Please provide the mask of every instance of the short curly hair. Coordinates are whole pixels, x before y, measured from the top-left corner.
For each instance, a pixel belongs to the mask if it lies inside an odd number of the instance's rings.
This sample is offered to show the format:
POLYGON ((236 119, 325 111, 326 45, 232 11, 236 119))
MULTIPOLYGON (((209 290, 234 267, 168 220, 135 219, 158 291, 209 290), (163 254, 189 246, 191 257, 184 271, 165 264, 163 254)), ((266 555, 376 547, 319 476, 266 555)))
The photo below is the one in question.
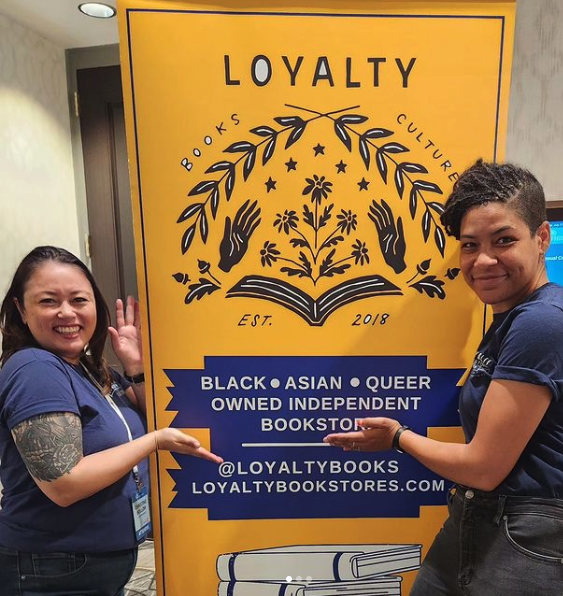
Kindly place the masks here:
POLYGON ((527 224, 531 234, 535 233, 541 224, 547 219, 545 195, 543 188, 535 176, 525 169, 510 163, 489 163, 479 159, 476 163, 462 173, 454 185, 452 192, 446 202, 444 212, 441 216, 441 221, 447 233, 459 240, 462 219, 468 211, 474 207, 484 205, 491 202, 500 202, 509 205, 522 219, 527 224))

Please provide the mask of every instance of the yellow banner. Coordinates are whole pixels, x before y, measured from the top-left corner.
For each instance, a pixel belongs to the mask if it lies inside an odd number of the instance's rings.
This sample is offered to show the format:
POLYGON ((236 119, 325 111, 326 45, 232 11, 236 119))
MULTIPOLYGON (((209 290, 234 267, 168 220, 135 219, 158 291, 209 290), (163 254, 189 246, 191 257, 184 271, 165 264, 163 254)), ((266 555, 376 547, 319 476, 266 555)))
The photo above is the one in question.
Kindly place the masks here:
POLYGON ((421 559, 444 519, 447 482, 402 453, 342 453, 321 442, 326 433, 353 430, 356 419, 372 414, 394 417, 420 433, 448 440, 458 439, 457 387, 483 331, 483 311, 459 275, 455 240, 446 237, 439 221, 444 202, 457 176, 478 157, 495 161, 503 158, 514 25, 514 2, 350 2, 298 3, 253 10, 235 1, 223 5, 149 0, 121 0, 119 6, 123 78, 136 229, 139 288, 143 306, 151 425, 183 427, 226 460, 221 467, 192 458, 161 453, 153 463, 153 496, 159 589, 166 596, 218 594, 222 596, 303 596, 341 594, 408 594, 421 559))

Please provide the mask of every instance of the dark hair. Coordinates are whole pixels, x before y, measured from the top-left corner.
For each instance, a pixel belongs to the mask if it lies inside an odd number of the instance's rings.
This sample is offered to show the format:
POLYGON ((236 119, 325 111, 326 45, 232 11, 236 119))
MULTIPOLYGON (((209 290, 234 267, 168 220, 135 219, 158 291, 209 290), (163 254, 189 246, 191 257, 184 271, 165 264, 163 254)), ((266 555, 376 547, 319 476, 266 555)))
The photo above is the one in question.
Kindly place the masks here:
POLYGON ((84 354, 80 359, 96 377, 101 384, 105 386, 112 381, 103 356, 103 352, 110 322, 110 313, 106 302, 90 271, 83 262, 67 250, 51 246, 40 246, 35 248, 22 260, 15 273, 11 284, 0 308, 0 330, 2 334, 2 353, 0 357, 0 364, 4 364, 15 352, 26 347, 40 347, 26 325, 23 322, 15 301, 22 305, 27 283, 35 271, 46 262, 52 261, 76 267, 82 272, 92 287, 95 299, 97 322, 93 335, 88 345, 88 355, 84 354))
POLYGON ((447 233, 459 240, 462 219, 471 208, 493 202, 505 203, 518 214, 527 225, 531 234, 535 233, 539 227, 547 218, 545 196, 542 186, 534 176, 527 170, 513 164, 506 163, 502 164, 485 162, 480 158, 475 164, 462 173, 454 185, 453 189, 445 205, 445 210, 441 217, 441 221, 447 233))

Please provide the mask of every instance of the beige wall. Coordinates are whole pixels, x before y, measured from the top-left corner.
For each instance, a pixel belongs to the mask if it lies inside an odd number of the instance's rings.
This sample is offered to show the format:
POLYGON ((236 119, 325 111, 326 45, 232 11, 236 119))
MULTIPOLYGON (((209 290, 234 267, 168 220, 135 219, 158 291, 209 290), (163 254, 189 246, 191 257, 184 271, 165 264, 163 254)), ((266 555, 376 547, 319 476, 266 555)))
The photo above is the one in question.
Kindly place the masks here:
POLYGON ((548 200, 563 200, 563 0, 518 0, 514 56, 512 75, 506 159, 528 167, 543 183, 548 200))
POLYGON ((0 297, 4 294, 17 264, 30 249, 39 244, 55 244, 63 246, 74 252, 79 252, 79 239, 77 229, 77 213, 75 197, 64 50, 0 14, 0 297))

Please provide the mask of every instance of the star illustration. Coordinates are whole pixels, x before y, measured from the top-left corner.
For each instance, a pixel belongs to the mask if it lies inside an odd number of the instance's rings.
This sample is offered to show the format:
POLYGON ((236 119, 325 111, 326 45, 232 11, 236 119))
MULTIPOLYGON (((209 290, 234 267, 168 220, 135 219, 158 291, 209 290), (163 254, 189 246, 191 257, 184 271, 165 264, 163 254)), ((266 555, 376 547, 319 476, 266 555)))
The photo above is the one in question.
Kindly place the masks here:
POLYGON ((277 181, 274 181, 270 176, 269 178, 265 183, 267 190, 268 194, 271 190, 276 190, 276 185, 277 181))
POLYGON ((335 166, 337 169, 337 174, 340 173, 346 173, 346 170, 347 164, 345 164, 341 159, 340 161, 337 165, 336 163, 335 166))
POLYGON ((291 171, 292 170, 296 171, 296 168, 297 162, 290 158, 288 162, 284 162, 287 167, 287 172, 291 171))
POLYGON ((357 183, 360 191, 365 190, 367 191, 368 190, 368 186, 370 183, 369 181, 365 180, 365 178, 363 176, 361 181, 357 183))
POLYGON ((320 154, 324 155, 325 148, 326 147, 319 144, 318 144, 313 148, 315 153, 315 157, 319 155, 320 154))

